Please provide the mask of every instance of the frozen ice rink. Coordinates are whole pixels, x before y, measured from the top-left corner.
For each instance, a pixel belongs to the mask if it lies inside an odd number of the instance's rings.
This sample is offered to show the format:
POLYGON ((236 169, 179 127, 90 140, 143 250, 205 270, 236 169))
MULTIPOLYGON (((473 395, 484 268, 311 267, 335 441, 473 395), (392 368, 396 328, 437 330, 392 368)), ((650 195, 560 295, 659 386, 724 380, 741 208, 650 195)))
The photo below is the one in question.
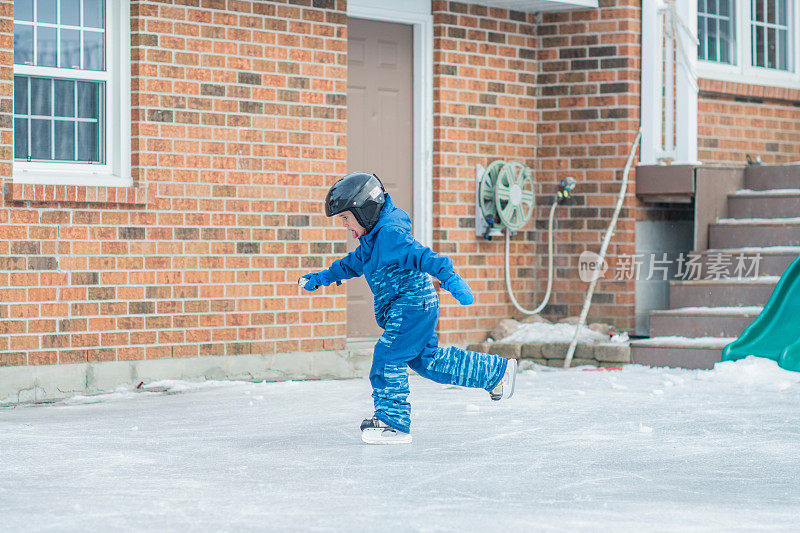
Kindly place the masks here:
POLYGON ((547 370, 539 368, 519 374, 515 398, 505 402, 491 402, 484 391, 459 389, 412 378, 412 445, 379 447, 361 444, 358 423, 371 413, 370 389, 367 380, 270 383, 152 383, 148 392, 126 391, 54 404, 0 409, 0 531, 93 531, 146 530, 173 531, 512 531, 727 530, 798 530, 800 519, 800 375, 781 370, 771 361, 750 359, 704 371, 652 369, 631 366, 622 371, 547 370))

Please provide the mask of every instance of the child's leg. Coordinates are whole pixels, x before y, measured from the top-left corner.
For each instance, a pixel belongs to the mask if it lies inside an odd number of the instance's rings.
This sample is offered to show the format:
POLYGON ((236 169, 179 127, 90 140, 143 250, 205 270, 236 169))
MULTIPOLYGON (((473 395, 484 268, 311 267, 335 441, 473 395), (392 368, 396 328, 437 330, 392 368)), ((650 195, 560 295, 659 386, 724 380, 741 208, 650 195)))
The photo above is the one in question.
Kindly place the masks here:
POLYGON ((505 372, 508 360, 499 356, 466 350, 455 347, 438 348, 438 337, 434 333, 423 351, 419 356, 408 363, 411 368, 421 375, 436 382, 441 383, 491 390, 499 383, 505 372))
POLYGON ((409 391, 407 369, 407 363, 422 352, 435 327, 439 315, 425 310, 404 308, 399 305, 392 310, 384 332, 375 347, 370 375, 370 379, 373 389, 375 416, 393 428, 408 433, 410 428, 410 405, 407 401, 409 391))

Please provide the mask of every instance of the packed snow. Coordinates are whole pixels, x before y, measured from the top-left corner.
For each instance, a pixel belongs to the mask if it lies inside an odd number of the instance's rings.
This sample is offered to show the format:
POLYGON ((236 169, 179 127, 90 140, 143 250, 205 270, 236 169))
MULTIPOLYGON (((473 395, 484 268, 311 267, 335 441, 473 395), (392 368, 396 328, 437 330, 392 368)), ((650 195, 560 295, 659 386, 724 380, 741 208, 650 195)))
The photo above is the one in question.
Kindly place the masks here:
POLYGON ((794 196, 800 194, 800 189, 770 189, 764 190, 742 189, 734 192, 733 195, 754 196, 794 196))
POLYGON ((382 447, 362 445, 357 426, 371 412, 370 388, 367 379, 272 383, 210 382, 199 385, 182 382, 147 383, 141 392, 123 389, 108 395, 75 398, 56 404, 0 408, 0 529, 7 531, 308 531, 671 531, 796 530, 800 503, 800 374, 781 370, 773 361, 751 358, 734 363, 720 363, 712 371, 656 369, 630 365, 619 371, 564 370, 536 367, 519 375, 515 397, 492 403, 485 392, 440 385, 411 376, 414 444, 382 447))
MULTIPOLYGON (((523 324, 513 333, 501 340, 501 342, 514 343, 549 342, 553 343, 558 342, 571 342, 574 336, 576 326, 571 324, 561 323, 555 324, 543 322, 536 322, 532 323, 523 324)), ((578 337, 579 342, 608 342, 609 336, 592 330, 582 324, 578 337)))

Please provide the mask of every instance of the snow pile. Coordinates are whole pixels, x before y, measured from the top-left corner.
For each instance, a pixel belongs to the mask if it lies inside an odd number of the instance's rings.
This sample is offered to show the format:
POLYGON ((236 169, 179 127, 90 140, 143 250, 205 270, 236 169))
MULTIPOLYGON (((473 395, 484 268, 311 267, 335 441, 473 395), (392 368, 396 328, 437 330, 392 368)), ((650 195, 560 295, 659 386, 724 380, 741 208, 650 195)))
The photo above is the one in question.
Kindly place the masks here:
POLYGON ((786 370, 779 367, 776 361, 760 357, 750 356, 742 360, 717 363, 713 370, 699 374, 699 379, 722 383, 729 383, 743 387, 748 390, 757 391, 784 391, 800 383, 800 373, 786 370))
MULTIPOLYGON (((500 342, 528 343, 533 342, 549 343, 562 342, 570 343, 575 333, 575 326, 570 324, 553 324, 541 322, 522 324, 519 329, 510 335, 502 339, 500 342)), ((608 336, 592 330, 585 326, 581 326, 578 338, 578 342, 606 342, 610 339, 608 336)))

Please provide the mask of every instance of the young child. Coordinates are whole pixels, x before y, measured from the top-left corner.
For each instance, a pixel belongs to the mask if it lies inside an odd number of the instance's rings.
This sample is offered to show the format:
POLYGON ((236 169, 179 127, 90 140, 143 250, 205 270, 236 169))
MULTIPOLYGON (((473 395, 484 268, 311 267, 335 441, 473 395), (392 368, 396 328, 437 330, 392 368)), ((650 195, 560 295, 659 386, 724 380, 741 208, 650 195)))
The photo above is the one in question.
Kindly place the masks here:
POLYGON ((475 301, 470 286, 454 271, 451 259, 437 254, 414 239, 411 233, 411 220, 406 212, 395 207, 377 176, 364 173, 350 173, 333 185, 326 196, 325 209, 327 217, 338 215, 344 226, 360 242, 356 250, 337 260, 327 270, 302 276, 298 281, 306 290, 312 291, 335 282, 364 275, 374 295, 374 309, 377 322, 384 332, 376 344, 370 374, 374 403, 374 416, 361 423, 362 439, 367 444, 410 443, 410 411, 407 366, 422 376, 440 383, 486 389, 493 400, 512 397, 515 381, 516 361, 454 347, 440 348, 435 330, 438 320, 439 299, 428 274, 439 279, 442 288, 449 292, 464 306, 475 301))

